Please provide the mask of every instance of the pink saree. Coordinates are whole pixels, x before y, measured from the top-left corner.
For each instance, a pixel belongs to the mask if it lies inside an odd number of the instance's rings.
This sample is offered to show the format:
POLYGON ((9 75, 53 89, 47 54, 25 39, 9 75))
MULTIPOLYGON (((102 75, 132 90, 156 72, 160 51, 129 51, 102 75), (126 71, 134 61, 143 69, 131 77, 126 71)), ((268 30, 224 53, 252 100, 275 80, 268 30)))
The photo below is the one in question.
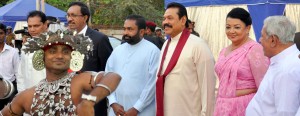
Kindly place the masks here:
POLYGON ((215 71, 218 76, 220 81, 217 99, 215 107, 214 116, 245 116, 245 110, 252 97, 256 94, 254 93, 238 97, 236 97, 236 90, 243 89, 247 89, 258 88, 259 85, 264 75, 267 70, 269 63, 269 59, 264 56, 263 50, 261 45, 254 41, 249 41, 232 52, 226 56, 224 54, 227 48, 224 48, 220 53, 219 58, 215 66, 215 71))

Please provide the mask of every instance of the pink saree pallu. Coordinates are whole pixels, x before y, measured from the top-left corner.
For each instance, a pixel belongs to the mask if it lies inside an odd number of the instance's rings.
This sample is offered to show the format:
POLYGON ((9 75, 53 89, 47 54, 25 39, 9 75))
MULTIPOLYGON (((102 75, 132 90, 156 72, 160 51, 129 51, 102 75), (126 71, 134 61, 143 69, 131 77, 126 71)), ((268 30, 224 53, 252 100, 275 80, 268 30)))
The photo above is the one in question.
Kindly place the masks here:
POLYGON ((224 48, 220 53, 218 61, 215 66, 215 71, 218 76, 220 81, 217 99, 214 111, 214 116, 245 116, 245 111, 248 104, 255 94, 256 93, 252 93, 247 95, 236 97, 236 90, 249 89, 256 89, 262 79, 265 72, 267 68, 268 62, 266 57, 264 57, 263 52, 261 47, 256 41, 250 41, 236 49, 226 56, 224 54, 227 48, 224 48))

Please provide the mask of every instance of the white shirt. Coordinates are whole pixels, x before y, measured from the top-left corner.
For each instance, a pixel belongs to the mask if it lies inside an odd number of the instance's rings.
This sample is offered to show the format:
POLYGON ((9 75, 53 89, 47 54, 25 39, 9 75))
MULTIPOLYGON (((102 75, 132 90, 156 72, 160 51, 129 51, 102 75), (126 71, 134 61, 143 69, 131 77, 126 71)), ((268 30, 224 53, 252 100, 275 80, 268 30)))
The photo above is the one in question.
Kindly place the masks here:
POLYGON ((17 70, 19 63, 19 55, 17 50, 6 44, 4 44, 4 47, 2 51, 0 51, 0 74, 5 80, 14 81, 16 78, 17 70))
MULTIPOLYGON (((17 80, 17 88, 18 92, 20 92, 24 90, 32 87, 38 84, 42 79, 46 78, 46 73, 45 69, 38 71, 33 68, 32 60, 34 53, 25 53, 22 49, 21 54, 21 58, 20 65, 18 69, 17 80)), ((24 48, 25 46, 21 47, 24 48)))
POLYGON ((300 116, 300 107, 299 107, 296 115, 294 116, 300 116))
MULTIPOLYGON (((214 107, 215 97, 215 82, 214 65, 214 58, 211 51, 208 46, 205 40, 194 35, 191 33, 184 47, 183 48, 177 63, 170 73, 166 76, 164 88, 164 115, 167 116, 212 116, 214 107)), ((163 64, 162 71, 162 75, 164 73, 169 63, 181 36, 182 32, 173 38, 172 38, 163 64)), ((167 42, 165 42, 161 52, 160 58, 162 58, 162 53, 164 52, 167 42)))
MULTIPOLYGON (((116 90, 108 97, 109 101, 109 106, 114 103, 117 103, 123 106, 125 111, 127 111, 133 107, 139 111, 138 116, 155 116, 155 86, 156 72, 158 67, 160 52, 158 48, 153 44, 146 40, 142 39, 138 44, 132 45, 125 43, 117 47, 112 53, 107 62, 105 72, 114 72, 119 73, 122 79, 116 90)), ((109 116, 115 116, 114 112, 111 107, 109 111, 109 116)))
POLYGON ((274 56, 270 59, 271 63, 268 70, 264 77, 256 94, 250 102, 246 110, 246 116, 295 116, 296 113, 300 105, 300 60, 298 56, 300 53, 296 46, 297 45, 293 45, 274 56))
POLYGON ((87 29, 87 25, 85 25, 85 27, 77 34, 83 34, 85 36, 87 29))

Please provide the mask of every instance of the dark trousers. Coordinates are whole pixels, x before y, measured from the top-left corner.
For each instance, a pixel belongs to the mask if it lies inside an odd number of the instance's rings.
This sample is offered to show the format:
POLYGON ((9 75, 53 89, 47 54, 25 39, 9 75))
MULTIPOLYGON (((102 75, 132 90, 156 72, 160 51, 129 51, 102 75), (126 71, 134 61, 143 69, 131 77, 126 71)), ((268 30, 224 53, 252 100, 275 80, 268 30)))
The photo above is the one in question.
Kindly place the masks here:
POLYGON ((107 112, 108 106, 108 102, 107 98, 105 98, 99 102, 94 106, 95 116, 107 116, 108 115, 107 112))
POLYGON ((14 87, 15 88, 13 93, 9 98, 3 99, 0 100, 0 110, 1 110, 9 103, 10 103, 17 93, 17 86, 16 81, 11 82, 13 83, 14 87))

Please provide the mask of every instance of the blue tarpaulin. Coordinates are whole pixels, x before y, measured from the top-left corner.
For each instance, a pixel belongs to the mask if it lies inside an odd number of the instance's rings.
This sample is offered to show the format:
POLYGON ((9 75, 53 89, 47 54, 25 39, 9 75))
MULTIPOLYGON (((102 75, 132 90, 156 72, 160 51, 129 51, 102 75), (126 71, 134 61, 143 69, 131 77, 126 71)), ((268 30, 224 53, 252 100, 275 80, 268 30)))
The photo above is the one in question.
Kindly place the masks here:
MULTIPOLYGON (((36 10, 36 0, 17 0, 0 8, 0 22, 1 22, 7 25, 14 27, 16 21, 27 21, 27 16, 30 11, 36 10)), ((65 19, 66 12, 63 11, 57 8, 45 3, 45 14, 48 16, 53 16, 59 18, 61 22, 66 22, 66 17, 65 19)))
POLYGON ((289 3, 299 4, 300 2, 300 0, 165 0, 165 6, 169 3, 173 2, 177 2, 182 4, 187 7, 205 6, 212 5, 210 6, 221 5, 231 5, 246 4, 248 7, 249 12, 252 18, 252 22, 255 33, 256 39, 258 41, 260 37, 261 34, 260 34, 263 24, 264 19, 269 16, 278 15, 283 15, 284 13, 285 5, 289 3))

